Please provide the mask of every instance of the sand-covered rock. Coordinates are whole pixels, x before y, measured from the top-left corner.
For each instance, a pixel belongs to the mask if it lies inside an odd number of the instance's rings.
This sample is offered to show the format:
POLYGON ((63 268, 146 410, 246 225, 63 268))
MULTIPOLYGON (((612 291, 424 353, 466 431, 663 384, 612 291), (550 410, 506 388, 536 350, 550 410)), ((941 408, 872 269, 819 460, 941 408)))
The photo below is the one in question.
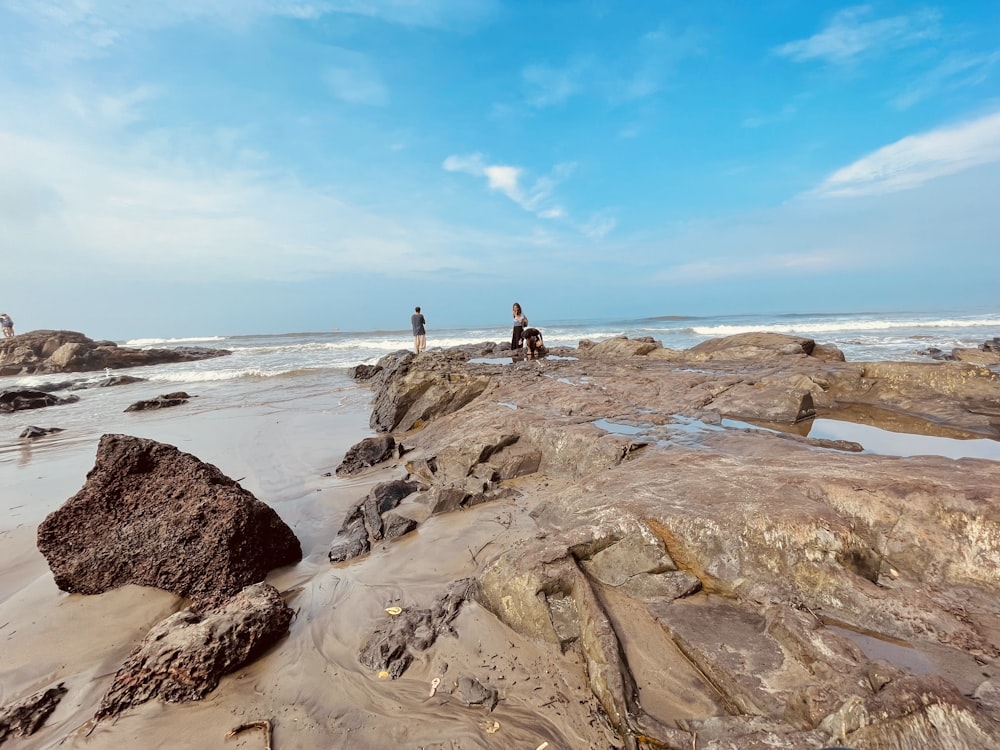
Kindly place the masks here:
POLYGON ((206 611, 190 609, 175 613, 152 628, 115 675, 112 685, 105 695, 95 718, 100 719, 116 716, 127 709, 155 698, 168 702, 182 702, 200 700, 217 687, 221 677, 255 658, 287 631, 293 614, 273 585, 258 583, 244 589, 218 606, 206 611))

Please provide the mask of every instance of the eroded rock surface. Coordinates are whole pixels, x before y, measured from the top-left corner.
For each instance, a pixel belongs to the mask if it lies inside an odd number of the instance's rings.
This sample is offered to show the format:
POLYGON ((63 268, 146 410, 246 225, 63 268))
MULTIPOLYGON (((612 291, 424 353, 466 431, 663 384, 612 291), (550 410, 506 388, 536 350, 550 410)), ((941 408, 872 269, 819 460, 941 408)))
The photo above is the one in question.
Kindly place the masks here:
POLYGON ((57 707, 60 701, 67 691, 61 682, 58 686, 45 689, 16 702, 0 708, 0 744, 4 743, 9 737, 24 737, 32 735, 42 727, 47 719, 57 707))
POLYGON ((124 411, 129 412, 160 409, 186 404, 190 397, 188 393, 181 391, 166 394, 162 394, 152 399, 137 401, 127 407, 124 411))
POLYGON ((83 488, 43 521, 38 530, 38 547, 48 562, 58 586, 69 593, 97 594, 129 583, 157 587, 200 602, 215 603, 264 578, 269 570, 301 560, 301 547, 293 532, 271 509, 214 466, 167 444, 124 435, 104 435, 99 442, 96 460, 83 488))
POLYGON ((182 702, 200 700, 217 686, 221 677, 254 659, 287 631, 293 614, 276 589, 265 583, 258 583, 244 589, 217 607, 204 611, 189 609, 173 614, 152 629, 117 672, 112 685, 104 697, 95 718, 100 719, 116 716, 129 708, 155 698, 168 702, 182 702))
MULTIPOLYGON (((479 564, 477 599, 506 626, 574 657, 583 667, 595 699, 625 748, 817 748, 828 746, 989 750, 1000 745, 995 684, 1000 680, 1000 462, 927 456, 904 458, 863 453, 856 442, 813 440, 794 427, 818 415, 955 439, 1000 438, 1000 376, 985 368, 963 363, 848 363, 837 350, 799 337, 749 333, 682 351, 665 350, 657 341, 618 339, 579 347, 577 360, 471 364, 464 355, 429 352, 374 375, 378 395, 372 425, 386 433, 409 429, 406 470, 428 488, 419 494, 440 511, 458 509, 472 496, 507 497, 530 509, 538 531, 507 542, 479 564), (752 426, 759 423, 788 430, 787 436, 752 426)), ((402 672, 407 662, 398 640, 381 636, 369 659, 371 667, 402 672)))

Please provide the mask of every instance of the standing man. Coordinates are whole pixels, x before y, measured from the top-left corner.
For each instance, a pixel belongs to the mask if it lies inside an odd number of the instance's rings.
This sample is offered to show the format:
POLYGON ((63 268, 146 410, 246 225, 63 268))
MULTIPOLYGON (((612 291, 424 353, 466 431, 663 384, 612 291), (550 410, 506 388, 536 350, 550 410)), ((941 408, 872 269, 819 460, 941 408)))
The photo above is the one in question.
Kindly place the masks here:
POLYGON ((2 332, 4 337, 14 337, 13 322, 9 315, 5 312, 0 314, 0 327, 2 327, 2 332))
POLYGON ((411 317, 411 323, 414 340, 414 347, 417 355, 426 349, 426 345, 425 318, 421 312, 421 308, 417 306, 414 313, 411 317))

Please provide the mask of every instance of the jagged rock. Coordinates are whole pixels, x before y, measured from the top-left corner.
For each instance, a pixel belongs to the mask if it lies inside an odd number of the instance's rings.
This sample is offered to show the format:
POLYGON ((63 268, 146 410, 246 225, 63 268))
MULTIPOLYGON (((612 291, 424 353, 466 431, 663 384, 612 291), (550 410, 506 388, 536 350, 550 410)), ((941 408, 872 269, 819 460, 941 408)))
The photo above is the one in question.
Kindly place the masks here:
MULTIPOLYGON (((453 371, 454 359, 447 356, 425 358, 433 369, 423 369, 411 370, 413 357, 411 352, 408 357, 398 358, 395 368, 387 368, 383 370, 373 404, 370 426, 378 432, 403 431, 409 430, 427 421, 458 410, 479 396, 491 382, 489 376, 453 371)), ((462 352, 462 362, 467 356, 462 352)))
POLYGON ((685 351, 686 358, 705 361, 718 360, 762 359, 779 355, 807 355, 830 361, 844 361, 843 353, 835 347, 827 345, 817 350, 816 343, 813 339, 785 334, 761 332, 749 332, 725 337, 709 339, 685 351))
POLYGON ((392 458, 396 443, 393 437, 386 435, 366 438, 353 446, 349 449, 341 463, 336 470, 337 476, 348 476, 358 473, 364 469, 375 465, 392 458))
POLYGON ((14 391, 3 391, 0 395, 0 411, 9 412, 47 407, 48 406, 79 402, 79 397, 73 395, 65 397, 58 397, 40 390, 23 389, 14 391))
POLYGON ((57 686, 45 689, 16 702, 0 708, 0 745, 11 736, 25 737, 33 734, 40 729, 51 714, 55 710, 63 696, 67 691, 63 683, 59 683, 57 686))
POLYGON ((469 706, 478 705, 483 706, 490 713, 496 707, 499 698, 498 690, 494 687, 484 685, 475 678, 466 676, 458 679, 455 691, 462 702, 469 706))
POLYGON ((129 708, 155 698, 168 702, 182 702, 200 700, 217 686, 222 676, 253 660, 288 630, 293 614, 273 585, 257 583, 242 590, 215 608, 205 611, 190 609, 173 614, 152 629, 117 672, 112 685, 104 697, 95 718, 100 719, 116 716, 129 708))
MULTIPOLYGON (((383 515, 397 507, 402 500, 423 487, 418 483, 401 480, 394 480, 377 484, 346 516, 339 533, 328 555, 330 561, 336 563, 352 559, 368 552, 372 544, 386 537, 383 515)), ((399 536, 401 527, 398 521, 393 522, 393 536, 399 536)))
POLYGON ((383 368, 378 365, 368 365, 362 364, 354 367, 349 370, 349 374, 352 379, 359 380, 369 380, 376 376, 383 368))
POLYGON ((301 560, 301 547, 293 532, 271 509, 213 466, 168 444, 124 435, 103 435, 98 446, 96 460, 83 488, 43 521, 38 530, 38 547, 49 563, 57 585, 67 592, 96 594, 130 583, 158 587, 200 602, 216 602, 263 578, 271 569, 301 560))
POLYGON ((181 391, 161 395, 149 400, 141 400, 132 404, 125 409, 125 412, 148 410, 178 406, 186 403, 191 397, 185 392, 181 391))
POLYGON ((50 434, 57 433, 63 431, 63 428, 52 427, 50 428, 45 428, 34 426, 28 426, 20 433, 19 437, 22 439, 32 439, 50 434))
POLYGON ((379 624, 363 645, 359 655, 360 663, 377 672, 386 672, 390 678, 395 679, 402 675, 412 661, 414 652, 425 651, 434 643, 439 635, 451 632, 450 624, 457 616, 463 603, 472 596, 475 590, 475 582, 470 579, 463 579, 453 584, 445 595, 435 603, 431 609, 405 609, 398 616, 389 616, 379 624))
POLYGON ((80 372, 199 360, 228 355, 231 351, 202 347, 180 347, 172 349, 138 349, 118 346, 111 341, 95 341, 78 332, 68 331, 36 330, 0 341, 0 375, 19 375, 58 372, 80 372))

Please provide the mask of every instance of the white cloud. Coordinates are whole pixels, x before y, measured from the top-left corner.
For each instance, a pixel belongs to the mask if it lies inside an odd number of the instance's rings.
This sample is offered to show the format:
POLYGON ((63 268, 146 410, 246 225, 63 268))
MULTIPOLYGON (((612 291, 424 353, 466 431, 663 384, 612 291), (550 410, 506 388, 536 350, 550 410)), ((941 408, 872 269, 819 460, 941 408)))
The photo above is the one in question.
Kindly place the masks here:
POLYGON ((871 20, 864 19, 872 13, 871 6, 863 5, 844 9, 835 14, 826 28, 809 38, 787 43, 776 48, 774 52, 798 62, 818 60, 836 64, 850 63, 869 53, 885 53, 937 37, 939 33, 938 27, 939 13, 928 9, 911 14, 871 20))
POLYGON ((465 155, 451 155, 444 160, 442 167, 447 171, 464 173, 479 177, 485 177, 489 188, 503 194, 523 209, 543 219, 565 218, 566 212, 557 202, 554 195, 556 186, 571 174, 574 168, 572 164, 559 164, 548 174, 535 179, 530 185, 523 185, 524 168, 511 165, 488 164, 480 153, 465 155))
POLYGON ((482 258, 462 255, 470 240, 464 230, 455 230, 425 219, 404 218, 361 208, 321 188, 257 171, 222 170, 213 165, 167 164, 136 149, 95 150, 70 142, 0 132, 0 246, 19 250, 7 267, 27 276, 83 270, 87 273, 151 276, 164 280, 294 280, 355 271, 392 275, 477 268, 482 258))
POLYGON ((968 122, 904 138, 880 149, 832 173, 813 193, 830 196, 853 196, 895 192, 916 187, 935 179, 986 164, 1000 161, 1000 111, 968 122))

